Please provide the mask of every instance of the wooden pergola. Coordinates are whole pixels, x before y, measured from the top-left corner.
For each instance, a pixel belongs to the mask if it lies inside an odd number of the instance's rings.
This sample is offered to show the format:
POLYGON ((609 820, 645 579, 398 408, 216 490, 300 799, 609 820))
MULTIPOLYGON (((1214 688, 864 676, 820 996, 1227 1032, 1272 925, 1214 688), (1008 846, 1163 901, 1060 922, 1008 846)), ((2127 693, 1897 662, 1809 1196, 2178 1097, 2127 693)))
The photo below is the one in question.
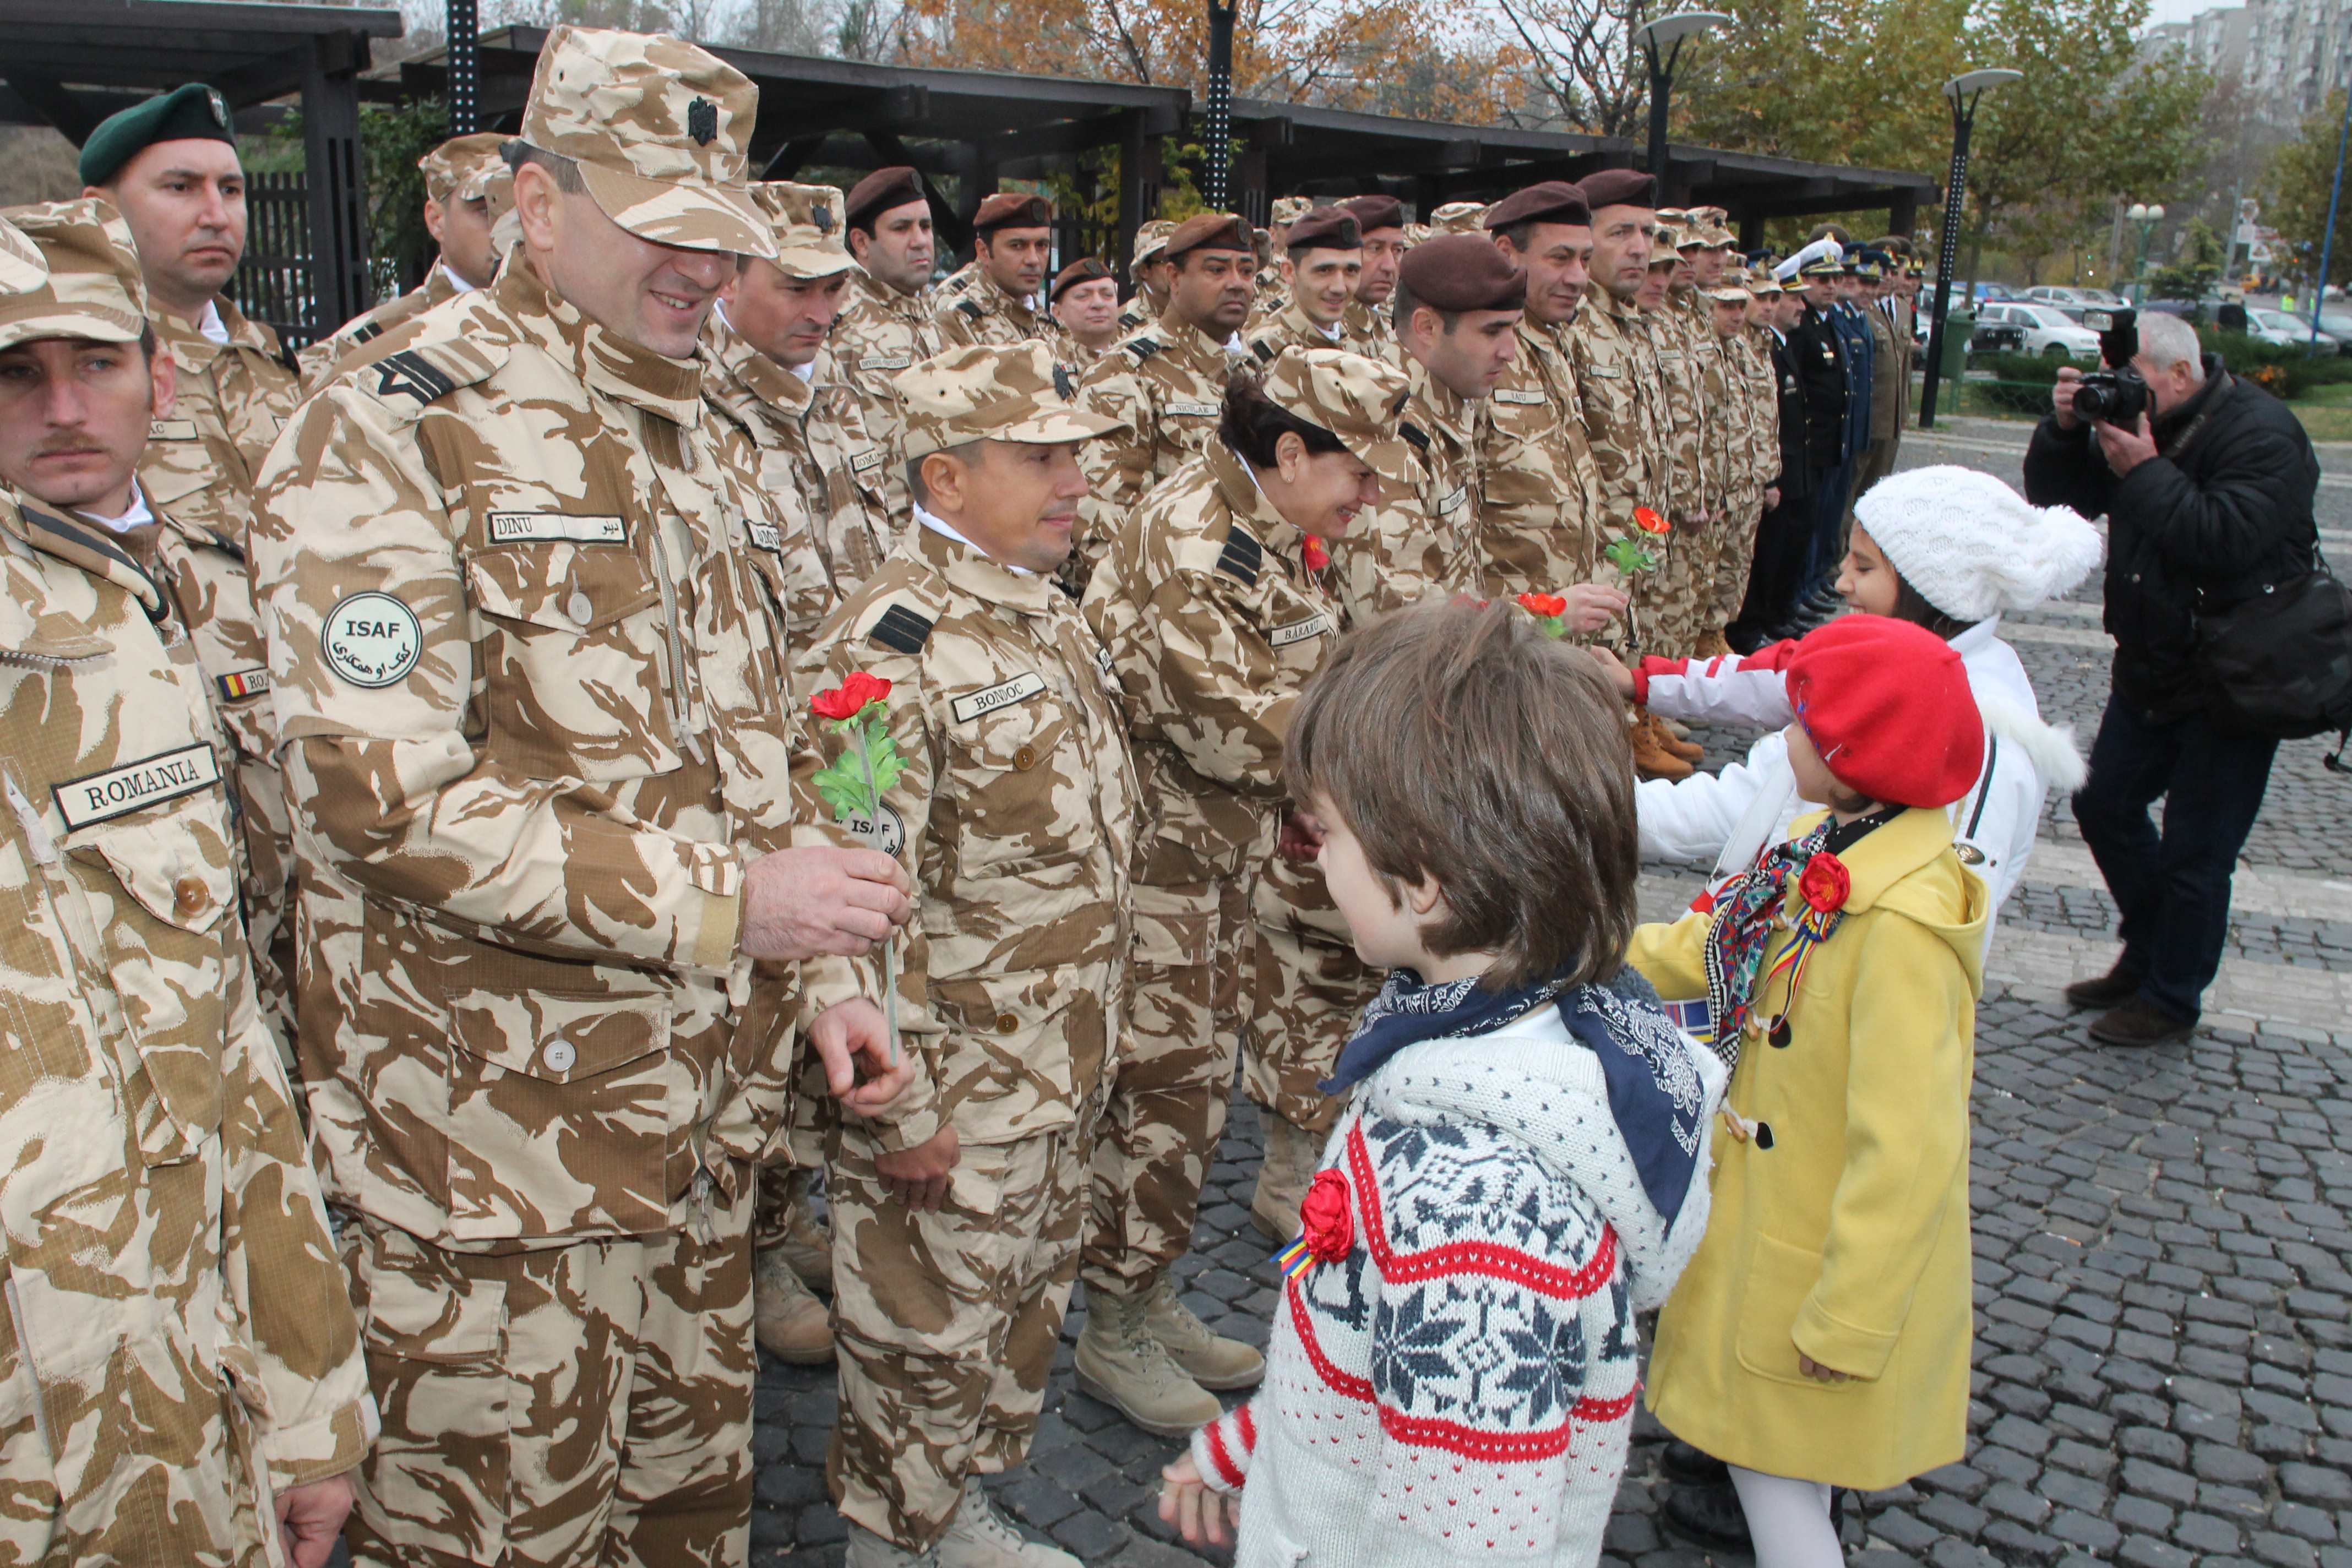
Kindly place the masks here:
POLYGON ((236 111, 291 97, 300 104, 308 170, 301 184, 304 220, 270 237, 283 256, 248 245, 248 271, 284 273, 296 281, 285 291, 298 319, 277 321, 298 344, 367 308, 370 301, 359 130, 359 75, 371 65, 370 39, 399 37, 404 27, 398 9, 366 10, 320 5, 217 3, 201 0, 0 0, 0 124, 53 126, 78 148, 103 118, 162 91, 197 80, 216 88, 236 111))

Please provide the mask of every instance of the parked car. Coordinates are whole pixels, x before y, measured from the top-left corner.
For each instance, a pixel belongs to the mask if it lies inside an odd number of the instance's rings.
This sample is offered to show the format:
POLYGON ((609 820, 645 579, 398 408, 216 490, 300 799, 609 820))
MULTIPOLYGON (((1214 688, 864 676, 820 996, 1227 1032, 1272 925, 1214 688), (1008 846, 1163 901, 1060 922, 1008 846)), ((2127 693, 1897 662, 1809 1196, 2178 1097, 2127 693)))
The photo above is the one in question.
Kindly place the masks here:
POLYGON ((2007 301, 2018 299, 2020 295, 2008 286, 1995 282, 1979 282, 1976 287, 1975 299, 1980 302, 2007 301))
MULTIPOLYGON (((2288 346, 2301 346, 2314 342, 2313 324, 2309 316, 2280 310, 2248 308, 2248 335, 2266 342, 2288 346)), ((2342 353, 2347 347, 2341 339, 2323 329, 2317 333, 2316 345, 2322 353, 2342 353)))
POLYGON ((2022 329, 2024 352, 2042 355, 2096 361, 2098 354, 2098 336, 2053 304, 2029 301, 1986 305, 1979 319, 2002 321, 2022 329))
POLYGON ((1992 311, 2005 308, 1996 305, 1986 307, 1979 314, 1969 339, 1969 353, 1974 354, 2024 352, 2025 336, 2023 327, 2008 321, 1992 319, 1992 311))

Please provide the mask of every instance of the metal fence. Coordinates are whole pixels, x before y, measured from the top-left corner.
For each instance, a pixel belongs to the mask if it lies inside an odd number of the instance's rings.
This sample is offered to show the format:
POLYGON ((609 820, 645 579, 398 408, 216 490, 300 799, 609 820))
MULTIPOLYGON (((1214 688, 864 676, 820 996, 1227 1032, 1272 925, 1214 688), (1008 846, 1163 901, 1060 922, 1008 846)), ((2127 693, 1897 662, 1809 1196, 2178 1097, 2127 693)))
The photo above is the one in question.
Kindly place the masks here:
POLYGON ((298 173, 264 173, 248 175, 247 196, 248 231, 244 258, 227 290, 245 316, 273 328, 289 351, 303 348, 332 329, 319 322, 313 279, 310 193, 305 176, 298 173))

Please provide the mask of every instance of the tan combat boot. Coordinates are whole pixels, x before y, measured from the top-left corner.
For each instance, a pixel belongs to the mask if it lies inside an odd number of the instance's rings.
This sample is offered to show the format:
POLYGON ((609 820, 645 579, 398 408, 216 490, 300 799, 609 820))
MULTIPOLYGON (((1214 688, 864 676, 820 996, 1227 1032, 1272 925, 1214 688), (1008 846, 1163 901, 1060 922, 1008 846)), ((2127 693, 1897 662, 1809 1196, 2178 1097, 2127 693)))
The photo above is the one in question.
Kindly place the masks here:
POLYGON ((1171 1269, 1161 1268, 1140 1298, 1144 1327, 1166 1350, 1178 1367, 1205 1390, 1228 1391, 1255 1386, 1265 1377, 1265 1355, 1246 1342, 1215 1334, 1177 1295, 1171 1269))
POLYGON ((1181 1437, 1223 1414, 1220 1402, 1186 1374, 1145 1322, 1146 1302, 1141 1294, 1118 1298, 1088 1287, 1087 1321, 1075 1349, 1075 1370, 1079 1388, 1089 1395, 1118 1409, 1132 1425, 1157 1436, 1181 1437))
POLYGON ((1262 1109, 1259 1119, 1264 1131, 1264 1154, 1250 1212, 1254 1222, 1267 1237, 1277 1244, 1287 1243, 1298 1234, 1298 1211, 1321 1155, 1323 1139, 1271 1110, 1262 1109))
POLYGON ((1655 731, 1664 748, 1683 760, 1696 763, 1704 757, 1704 747, 1689 739, 1690 733, 1688 727, 1675 721, 1643 710, 1644 715, 1655 731))
POLYGON ((1629 731, 1638 776, 1646 780, 1663 779, 1675 782, 1688 777, 1696 771, 1692 763, 1665 748, 1670 739, 1646 721, 1651 717, 1643 710, 1629 731))
POLYGON ((1700 639, 1693 657, 1699 659, 1707 659, 1732 656, 1735 651, 1728 643, 1725 629, 1719 628, 1709 632, 1700 639))
POLYGON ((1082 1568, 1081 1559, 1050 1545, 1030 1541, 995 1511, 992 1502, 976 1476, 966 1480, 956 1516, 932 1549, 939 1568, 1082 1568))
POLYGON ((847 1542, 843 1568, 938 1568, 939 1561, 933 1551, 912 1552, 895 1545, 882 1537, 858 1525, 852 1523, 847 1526, 847 1542))
POLYGON ((791 1265, 783 1245, 764 1248, 754 1256, 754 1332, 759 1347, 790 1364, 820 1364, 835 1359, 835 1344, 826 1310, 791 1265))

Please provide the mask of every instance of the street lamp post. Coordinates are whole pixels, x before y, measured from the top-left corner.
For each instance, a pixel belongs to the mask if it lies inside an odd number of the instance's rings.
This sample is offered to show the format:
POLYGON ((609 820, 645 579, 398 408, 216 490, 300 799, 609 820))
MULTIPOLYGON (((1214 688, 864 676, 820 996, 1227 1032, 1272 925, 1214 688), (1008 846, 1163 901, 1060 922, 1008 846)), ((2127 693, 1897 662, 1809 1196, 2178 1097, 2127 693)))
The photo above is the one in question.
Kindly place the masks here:
POLYGON ((1946 82, 1943 90, 1952 102, 1954 142, 1942 227, 1927 357, 1927 369, 1920 409, 1920 427, 1933 428, 1944 347, 1951 281, 1957 264, 1969 143, 1979 100, 1984 91, 2021 80, 2022 72, 1995 68, 1967 72, 1946 82))
POLYGON ((2165 216, 2165 208, 2159 204, 2133 203, 2126 211, 2126 219, 2138 227, 2139 237, 2135 270, 2135 305, 2145 305, 2147 292, 2147 260, 2154 229, 2165 216))
POLYGON ((1675 13, 1656 19, 1637 29, 1633 37, 1644 53, 1649 79, 1649 121, 1648 172, 1663 183, 1666 174, 1668 112, 1675 69, 1685 40, 1731 23, 1736 19, 1727 14, 1696 10, 1675 13), (1662 60, 1660 48, 1672 46, 1662 60))
POLYGON ((1233 56, 1236 0, 1209 0, 1210 30, 1205 134, 1207 157, 1205 198, 1210 210, 1222 213, 1229 210, 1233 56))
POLYGON ((445 100, 447 117, 447 134, 454 137, 471 133, 476 130, 478 98, 478 16, 477 0, 446 0, 446 83, 445 100))
POLYGON ((2320 272, 2315 288, 2312 310, 2312 334, 2306 352, 2315 352, 2332 261, 2332 250, 2343 184, 2347 141, 2352 141, 2352 91, 2348 91, 2346 112, 2339 136, 2339 144, 2326 230, 2324 234, 2320 272))

